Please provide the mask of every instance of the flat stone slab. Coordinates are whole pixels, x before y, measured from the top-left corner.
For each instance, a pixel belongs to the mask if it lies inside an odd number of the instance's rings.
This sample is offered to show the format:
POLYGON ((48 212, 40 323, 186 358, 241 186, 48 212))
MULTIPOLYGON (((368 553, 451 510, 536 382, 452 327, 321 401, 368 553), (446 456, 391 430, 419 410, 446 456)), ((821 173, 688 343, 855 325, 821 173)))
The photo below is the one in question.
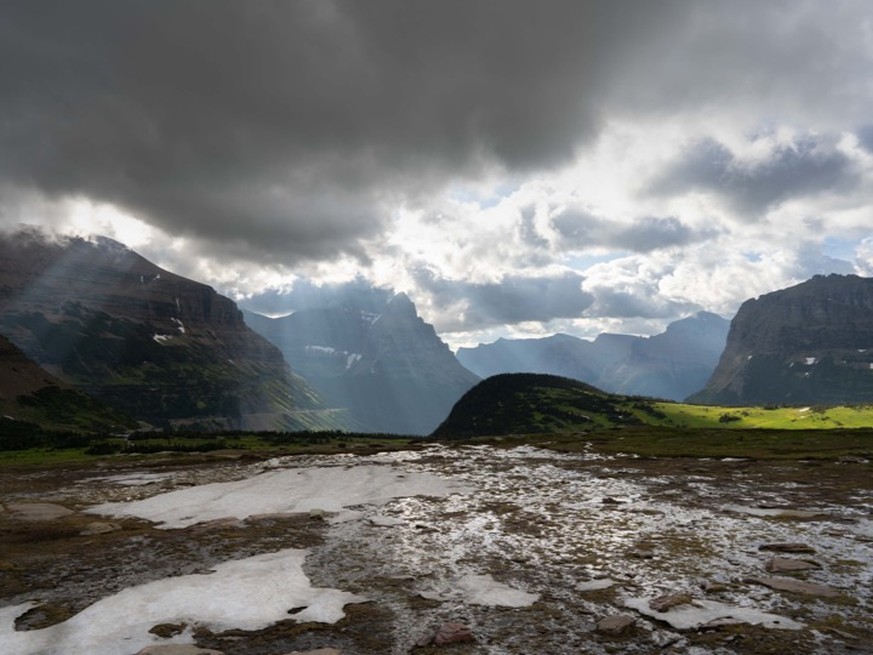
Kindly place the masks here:
POLYGON ((745 582, 763 585, 776 590, 823 597, 836 597, 840 593, 835 589, 826 585, 783 577, 750 577, 745 579, 745 582))
POLYGON ((50 521, 65 517, 74 514, 75 512, 59 504, 34 502, 34 503, 23 502, 21 503, 7 503, 6 508, 15 518, 27 521, 50 521))
POLYGON ((115 523, 97 522, 91 522, 80 532, 80 536, 91 536, 113 532, 121 530, 121 526, 115 523))
POLYGON ((764 569, 769 572, 796 572, 822 568, 821 565, 813 561, 792 558, 778 557, 771 557, 765 564, 764 569))
POLYGON ((810 554, 816 552, 814 548, 808 544, 792 542, 781 542, 779 543, 771 543, 763 544, 758 547, 758 550, 763 551, 768 551, 786 553, 802 554, 805 553, 810 554))

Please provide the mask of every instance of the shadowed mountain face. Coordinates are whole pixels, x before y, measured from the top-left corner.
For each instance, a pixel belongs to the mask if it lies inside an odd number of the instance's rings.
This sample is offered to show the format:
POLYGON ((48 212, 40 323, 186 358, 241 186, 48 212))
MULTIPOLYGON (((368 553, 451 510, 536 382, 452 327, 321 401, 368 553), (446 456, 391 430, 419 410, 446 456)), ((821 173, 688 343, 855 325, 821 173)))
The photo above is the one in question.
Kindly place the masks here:
POLYGON ((512 340, 501 339, 492 344, 458 349, 458 359, 463 365, 483 378, 502 373, 524 372, 543 373, 568 377, 594 385, 609 392, 633 395, 643 395, 678 400, 701 388, 714 370, 725 343, 729 322, 714 314, 703 312, 670 324, 665 332, 648 338, 613 334, 601 334, 592 342, 562 334, 540 339, 512 340))
POLYGON ((873 280, 856 276, 817 276, 799 285, 746 301, 732 321, 726 347, 718 366, 704 389, 688 399, 693 402, 713 404, 842 404, 873 402, 873 280))
POLYGON ((196 428, 290 429, 338 426, 330 412, 321 411, 318 397, 300 378, 293 376, 278 350, 246 326, 236 305, 207 286, 164 271, 115 241, 104 239, 93 242, 73 238, 51 243, 38 235, 23 233, 0 240, 0 332, 44 369, 74 387, 131 416, 155 425, 196 428))
POLYGON ((421 435, 430 433, 445 417, 457 399, 478 381, 478 377, 460 365, 445 343, 440 340, 433 328, 419 317, 413 304, 405 294, 398 294, 382 306, 363 308, 351 305, 301 310, 287 317, 272 319, 249 313, 245 314, 249 324, 279 347, 298 372, 305 376, 331 406, 348 408, 357 420, 359 428, 365 431, 421 435))
POLYGON ((0 336, 0 421, 2 442, 7 443, 10 431, 30 432, 23 423, 45 428, 83 432, 108 432, 132 428, 135 422, 98 401, 70 388, 60 380, 40 368, 4 337, 0 336))

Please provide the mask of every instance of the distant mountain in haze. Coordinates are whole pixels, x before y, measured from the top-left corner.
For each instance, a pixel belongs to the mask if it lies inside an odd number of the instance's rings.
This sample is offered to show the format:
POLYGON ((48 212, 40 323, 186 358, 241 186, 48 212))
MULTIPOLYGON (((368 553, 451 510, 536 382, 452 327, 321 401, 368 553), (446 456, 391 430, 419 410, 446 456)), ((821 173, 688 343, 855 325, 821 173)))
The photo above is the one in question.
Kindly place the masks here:
POLYGON ((803 283, 746 301, 732 320, 725 350, 716 369, 704 389, 689 398, 691 402, 734 405, 758 404, 845 404, 873 402, 873 279, 855 276, 830 275, 814 277, 803 283))
POLYGON ((304 309, 282 318, 273 319, 247 312, 246 319, 251 326, 279 347, 292 366, 309 381, 330 405, 349 409, 361 428, 367 431, 406 434, 428 434, 441 422, 461 395, 479 381, 478 377, 463 367, 430 325, 421 320, 408 296, 402 293, 377 306, 370 299, 363 307, 351 301, 336 306, 304 309))
POLYGON ((290 371, 279 350, 247 327, 236 305, 207 286, 167 272, 109 238, 95 241, 67 238, 53 242, 34 232, 24 232, 0 239, 0 332, 30 359, 74 389, 83 392, 132 417, 159 427, 274 429, 332 428, 342 426, 335 412, 324 412, 314 391, 290 371))
POLYGON ((601 333, 593 342, 562 334, 539 339, 500 340, 491 344, 459 349, 457 357, 463 365, 483 378, 502 373, 529 372, 562 376, 585 382, 612 393, 652 396, 679 401, 702 387, 716 366, 724 346, 730 322, 712 313, 701 312, 695 315, 670 324, 663 333, 648 337, 601 333))

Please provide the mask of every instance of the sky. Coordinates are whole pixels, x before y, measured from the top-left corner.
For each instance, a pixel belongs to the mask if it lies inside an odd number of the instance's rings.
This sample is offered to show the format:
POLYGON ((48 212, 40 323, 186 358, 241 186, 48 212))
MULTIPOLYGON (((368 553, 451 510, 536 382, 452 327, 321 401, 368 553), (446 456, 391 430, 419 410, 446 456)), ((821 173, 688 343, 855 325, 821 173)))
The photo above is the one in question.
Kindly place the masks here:
POLYGON ((280 2, 36 0, 0 5, 0 230, 31 224, 62 234, 100 234, 116 238, 163 267, 213 286, 248 308, 273 315, 288 313, 323 295, 332 298, 361 289, 405 292, 450 345, 472 345, 502 336, 658 332, 669 322, 705 309, 730 318, 744 300, 825 273, 873 275, 873 5, 867 0, 439 0, 289 0, 280 2))

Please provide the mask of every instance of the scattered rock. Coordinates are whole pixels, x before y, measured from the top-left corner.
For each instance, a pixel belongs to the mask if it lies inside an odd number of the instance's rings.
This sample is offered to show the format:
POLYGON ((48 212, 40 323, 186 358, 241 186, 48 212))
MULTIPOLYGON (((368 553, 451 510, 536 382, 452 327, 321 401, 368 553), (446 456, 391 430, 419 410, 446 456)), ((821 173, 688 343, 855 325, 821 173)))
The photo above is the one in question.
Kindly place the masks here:
POLYGON ((317 508, 309 509, 308 515, 310 519, 319 520, 325 520, 327 514, 325 510, 317 508))
POLYGON ((460 623, 449 622, 442 625, 434 637, 433 643, 438 646, 451 643, 469 642, 474 640, 473 634, 470 628, 460 623))
POLYGON ((196 646, 188 644, 168 644, 164 645, 157 645, 147 646, 139 651, 134 655, 225 655, 222 651, 200 648, 196 646))
POLYGON ((602 633, 614 635, 620 634, 634 624, 636 620, 633 616, 626 614, 621 614, 617 615, 610 615, 599 620, 596 625, 596 630, 602 633))
POLYGON ((781 542, 783 543, 773 543, 763 544, 758 547, 758 550, 763 551, 769 551, 787 553, 816 553, 815 549, 807 544, 799 543, 781 542))
POLYGON ((440 646, 453 643, 471 642, 475 640, 472 630, 466 625, 456 622, 447 622, 441 626, 435 633, 426 635, 417 641, 415 645, 418 647, 423 647, 431 645, 440 646))
POLYGON ((80 536, 90 536, 108 533, 121 530, 121 526, 115 523, 97 522, 91 522, 80 532, 80 536))
POLYGON ((601 502, 605 505, 619 505, 624 503, 625 501, 617 499, 613 497, 604 497, 601 502))
POLYGON ((728 585, 723 583, 712 581, 706 581, 701 584, 701 588, 704 592, 711 593, 715 593, 725 591, 729 589, 728 585))
POLYGON ((336 649, 332 648, 320 648, 315 650, 303 651, 294 651, 285 655, 342 655, 340 651, 336 649))
POLYGON ((764 565, 765 570, 769 572, 793 572, 821 568, 821 565, 816 562, 812 561, 791 558, 779 557, 771 557, 764 565))
POLYGON ((835 589, 826 585, 798 580, 793 578, 777 577, 748 577, 743 580, 747 583, 759 584, 777 590, 803 594, 808 595, 826 597, 836 597, 840 593, 835 589))
POLYGON ((693 599, 689 593, 673 593, 659 596, 651 599, 648 604, 651 609, 660 612, 665 612, 673 607, 692 603, 693 599))
POLYGON ((837 637, 846 641, 857 641, 858 637, 848 632, 832 627, 826 627, 822 631, 832 634, 837 637))
POLYGON ((164 623, 153 626, 148 632, 162 638, 170 638, 182 633, 188 625, 184 623, 164 623))
POLYGON ((653 559, 655 555, 653 549, 645 547, 640 547, 629 550, 627 554, 629 558, 642 559, 653 559))

